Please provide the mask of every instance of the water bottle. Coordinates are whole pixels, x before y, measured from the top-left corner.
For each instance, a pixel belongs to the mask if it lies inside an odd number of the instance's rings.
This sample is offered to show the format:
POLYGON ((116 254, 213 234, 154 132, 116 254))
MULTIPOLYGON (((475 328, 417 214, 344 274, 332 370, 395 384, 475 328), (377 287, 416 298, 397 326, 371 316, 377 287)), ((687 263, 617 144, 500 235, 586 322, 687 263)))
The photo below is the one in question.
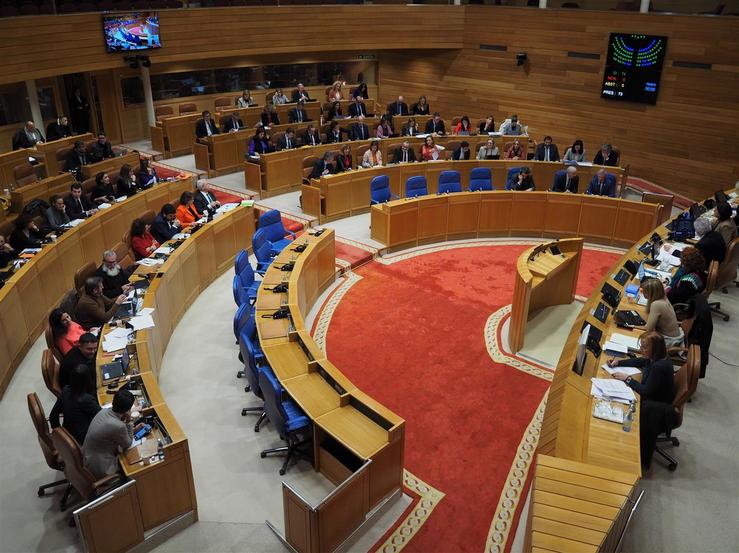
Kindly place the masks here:
POLYGON ((623 426, 623 432, 630 432, 632 424, 634 418, 635 408, 635 403, 630 401, 628 410, 624 417, 623 426))
POLYGON ((164 447, 161 439, 158 440, 158 445, 157 452, 159 460, 162 461, 166 458, 165 457, 164 447))

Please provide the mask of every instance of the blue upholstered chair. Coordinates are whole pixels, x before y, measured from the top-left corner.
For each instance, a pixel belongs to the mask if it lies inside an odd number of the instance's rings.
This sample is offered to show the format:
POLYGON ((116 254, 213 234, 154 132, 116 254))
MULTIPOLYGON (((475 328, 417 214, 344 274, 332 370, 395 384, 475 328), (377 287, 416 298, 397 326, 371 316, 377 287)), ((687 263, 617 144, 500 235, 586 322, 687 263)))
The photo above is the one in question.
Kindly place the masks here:
POLYGON ((269 241, 271 245, 271 250, 273 253, 273 255, 277 255, 282 251, 283 247, 275 247, 273 243, 269 239, 267 233, 264 229, 259 228, 254 232, 252 239, 252 245, 253 251, 256 255, 257 250, 266 242, 269 241))
MULTIPOLYGON (((260 387, 259 374, 260 370, 267 369, 272 370, 266 365, 266 361, 263 353, 259 347, 255 324, 253 316, 247 318, 246 322, 239 335, 239 343, 241 356, 244 361, 244 368, 242 376, 246 376, 248 384, 245 388, 246 393, 250 391, 259 399, 263 399, 263 394, 260 387)), ((254 429, 258 433, 261 425, 267 417, 264 407, 260 406, 258 407, 246 407, 242 409, 241 414, 245 416, 250 413, 256 413, 260 415, 254 429)))
POLYGON ((509 191, 513 189, 521 169, 520 167, 516 167, 509 169, 507 175, 505 189, 509 191))
POLYGON ((249 305, 249 298, 247 290, 243 288, 241 284, 241 280, 238 275, 234 275, 232 285, 233 298, 238 308, 244 305, 249 305))
POLYGON ((273 245, 279 252, 292 242, 285 236, 290 235, 293 241, 296 237, 295 233, 288 231, 284 228, 279 210, 273 209, 262 214, 259 218, 258 225, 258 229, 264 231, 266 237, 273 245))
POLYGON ((263 276, 271 264, 274 257, 276 255, 272 247, 272 243, 267 239, 259 248, 255 250, 255 256, 257 260, 257 265, 256 272, 263 276))
POLYGON ((392 199, 398 199, 398 196, 393 194, 390 188, 389 177, 386 175, 380 175, 372 178, 370 183, 371 195, 371 204, 377 204, 384 203, 392 199))
POLYGON ((249 255, 245 249, 241 249, 237 254, 234 261, 234 266, 235 274, 240 274, 243 270, 245 266, 249 264, 249 259, 248 261, 249 255))
POLYGON ((250 263, 247 261, 246 265, 242 269, 237 275, 239 277, 241 285, 247 292, 249 299, 249 303, 253 305, 255 303, 258 290, 260 285, 260 281, 257 281, 255 277, 255 273, 250 263))
POLYGON ((461 192, 462 189, 460 173, 454 169, 440 172, 438 179, 438 194, 461 192))
POLYGON ((406 182, 406 191, 405 195, 409 198, 420 196, 428 194, 427 185, 425 176, 413 176, 408 178, 406 182))
MULTIPOLYGON (((242 304, 237 310, 234 317, 233 326, 234 336, 238 345, 239 336, 245 324, 248 317, 252 316, 252 311, 249 304, 242 304)), ((244 372, 240 371, 237 373, 237 377, 242 377, 244 372)))
POLYGON ((492 178, 492 173, 489 167, 477 167, 472 169, 470 176, 470 180, 469 191, 493 191, 492 178))
POLYGON ((284 475, 293 456, 299 454, 309 457, 308 448, 302 448, 309 445, 309 435, 311 431, 311 421, 292 400, 283 399, 283 390, 277 378, 271 370, 259 370, 259 383, 264 400, 264 407, 267 417, 274 426, 281 438, 287 442, 287 446, 263 450, 260 455, 263 458, 270 454, 286 452, 286 457, 278 474, 284 475))

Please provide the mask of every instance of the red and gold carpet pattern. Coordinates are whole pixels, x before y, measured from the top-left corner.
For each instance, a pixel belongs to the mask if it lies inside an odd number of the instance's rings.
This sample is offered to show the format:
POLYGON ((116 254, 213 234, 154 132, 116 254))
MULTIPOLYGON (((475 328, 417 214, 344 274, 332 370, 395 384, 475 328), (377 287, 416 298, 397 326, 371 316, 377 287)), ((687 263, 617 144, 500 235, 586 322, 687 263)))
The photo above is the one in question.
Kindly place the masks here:
MULTIPOLYGON (((417 478, 445 495, 428 519, 405 546, 406 550, 423 552, 484 551, 494 513, 519 447, 550 383, 490 358, 483 335, 489 315, 511 302, 516 261, 526 244, 435 248, 432 253, 405 257, 391 265, 375 261, 358 268, 354 276, 355 282, 341 298, 334 311, 326 337, 326 354, 357 386, 406 419, 405 468, 417 478)), ((618 258, 618 253, 585 249, 576 293, 587 295, 618 258)))

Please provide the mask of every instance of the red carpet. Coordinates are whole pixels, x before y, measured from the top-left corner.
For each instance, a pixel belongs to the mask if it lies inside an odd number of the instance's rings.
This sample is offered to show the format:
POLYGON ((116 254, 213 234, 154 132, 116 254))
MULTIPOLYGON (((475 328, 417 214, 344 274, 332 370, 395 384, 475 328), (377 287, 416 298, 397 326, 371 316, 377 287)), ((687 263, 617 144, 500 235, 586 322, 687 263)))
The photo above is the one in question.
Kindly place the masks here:
MULTIPOLYGON (((496 246, 454 249, 416 257, 388 266, 373 261, 356 271, 363 278, 348 291, 334 313, 327 338, 327 355, 356 385, 407 420, 405 468, 446 495, 421 530, 408 545, 408 551, 481 551, 507 474, 524 431, 550 383, 491 360, 484 344, 483 329, 490 314, 511 301, 516 258, 528 246, 496 246)), ((586 295, 619 256, 615 254, 586 251, 582 261, 578 294, 586 295)))
POLYGON ((337 239, 335 242, 335 255, 337 259, 342 261, 347 264, 353 269, 358 267, 372 260, 373 256, 373 252, 357 247, 347 242, 337 239))

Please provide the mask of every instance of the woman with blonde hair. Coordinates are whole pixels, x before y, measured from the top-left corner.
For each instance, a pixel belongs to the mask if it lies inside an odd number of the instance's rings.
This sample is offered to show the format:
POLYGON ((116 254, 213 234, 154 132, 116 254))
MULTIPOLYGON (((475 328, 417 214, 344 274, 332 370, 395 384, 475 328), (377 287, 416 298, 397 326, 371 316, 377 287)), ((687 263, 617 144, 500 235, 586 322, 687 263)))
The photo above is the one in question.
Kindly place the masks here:
POLYGON ((683 345, 684 341, 684 333, 677 320, 676 314, 672 305, 667 299, 664 286, 658 279, 651 278, 644 281, 641 286, 642 295, 647 299, 647 304, 646 308, 648 315, 645 331, 655 331, 661 334, 664 339, 667 348, 683 345))

